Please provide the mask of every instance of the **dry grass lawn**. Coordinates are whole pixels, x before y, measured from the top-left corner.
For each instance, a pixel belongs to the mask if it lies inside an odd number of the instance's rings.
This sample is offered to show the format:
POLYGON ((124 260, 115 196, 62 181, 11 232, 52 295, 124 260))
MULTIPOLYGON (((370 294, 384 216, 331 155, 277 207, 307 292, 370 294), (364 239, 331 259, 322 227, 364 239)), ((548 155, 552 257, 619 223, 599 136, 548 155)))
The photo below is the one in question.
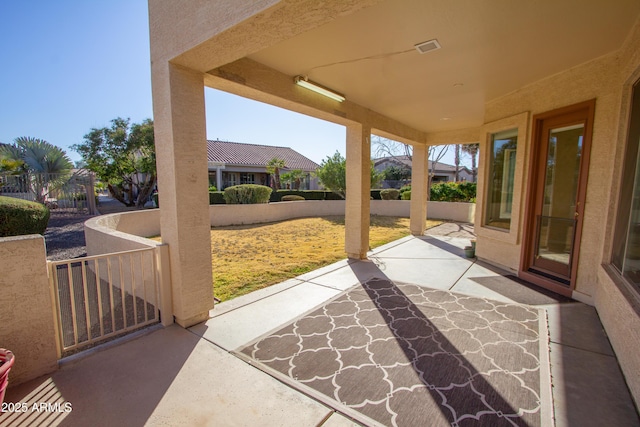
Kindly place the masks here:
MULTIPOLYGON (((223 301, 272 285, 345 258, 344 245, 345 241, 344 216, 327 217, 294 219, 274 223, 238 226, 214 227, 211 231, 211 246, 215 296, 223 301)), ((409 219, 402 218, 371 216, 370 245, 373 248, 409 235, 409 219)), ((427 221, 427 228, 439 225, 440 221, 427 221)))

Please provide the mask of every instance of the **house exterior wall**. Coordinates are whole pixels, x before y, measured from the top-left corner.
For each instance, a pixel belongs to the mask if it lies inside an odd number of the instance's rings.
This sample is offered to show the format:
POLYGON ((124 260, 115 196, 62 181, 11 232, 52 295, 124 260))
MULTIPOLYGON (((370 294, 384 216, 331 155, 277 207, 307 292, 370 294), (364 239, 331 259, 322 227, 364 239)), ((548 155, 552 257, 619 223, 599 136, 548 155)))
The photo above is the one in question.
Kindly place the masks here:
MULTIPOLYGON (((625 45, 618 51, 535 83, 486 105, 485 123, 498 122, 519 113, 529 112, 530 116, 592 99, 596 100, 592 142, 583 226, 574 298, 595 305, 618 359, 636 403, 640 402, 640 379, 637 374, 640 370, 640 339, 637 333, 640 329, 640 295, 621 279, 619 275, 610 265, 613 229, 615 220, 626 136, 631 85, 640 78, 640 23, 637 22, 625 45)), ((498 236, 500 232, 482 227, 485 187, 481 184, 479 190, 478 210, 476 214, 477 256, 515 271, 520 268, 520 256, 522 240, 522 227, 518 226, 504 238, 498 236)), ((520 188, 522 194, 526 194, 532 143, 531 124, 529 119, 526 133, 519 133, 518 149, 525 148, 517 163, 516 174, 522 181, 520 188)), ((525 200, 523 196, 513 206, 521 225, 523 220, 525 200)), ((480 159, 480 183, 486 182, 486 159, 480 159)), ((481 132, 481 156, 486 154, 488 132, 481 132)))
MULTIPOLYGON (((487 104, 485 122, 490 123, 518 114, 528 112, 530 116, 596 98, 592 145, 580 254, 576 286, 577 297, 591 301, 595 292, 598 266, 601 262, 602 243, 605 231, 602 225, 606 223, 606 210, 603 202, 609 198, 616 141, 611 135, 617 136, 616 128, 620 106, 621 86, 616 74, 617 56, 612 54, 535 83, 516 92, 487 104)), ((478 241, 478 256, 515 270, 519 269, 522 238, 522 227, 518 227, 517 239, 506 242, 493 237, 483 236, 478 241), (506 252, 511 254, 503 259, 506 252)), ((524 155, 517 164, 516 173, 523 180, 522 193, 526 195, 532 142, 531 122, 525 133, 519 132, 518 149, 524 149, 524 155)), ((521 197, 514 209, 523 224, 525 197, 521 197)), ((486 154, 488 147, 488 131, 480 136, 481 151, 486 154)), ((486 162, 483 157, 480 173, 481 178, 485 182, 486 162)), ((486 195, 486 188, 482 187, 482 196, 486 195)), ((485 203, 478 207, 482 213, 485 203)), ((482 221, 477 221, 481 228, 482 221)))
MULTIPOLYGON (((255 181, 250 183, 261 185, 271 186, 271 181, 270 174, 263 172, 257 172, 250 170, 239 168, 229 168, 221 172, 222 177, 221 181, 223 185, 217 190, 220 191, 229 186, 247 183, 242 181, 242 175, 245 173, 254 174, 255 181), (238 169, 238 171, 234 171, 234 169, 238 169)), ((301 181, 300 190, 317 190, 319 186, 317 177, 314 177, 311 173, 307 173, 301 181)), ((209 185, 216 185, 217 181, 216 172, 215 170, 209 170, 209 185)), ((286 184, 283 183, 283 187, 286 188, 286 184)))
POLYGON ((615 155, 611 162, 610 171, 612 176, 609 197, 606 202, 606 222, 601 225, 605 238, 602 246, 601 261, 597 266, 598 279, 594 299, 595 305, 615 352, 637 406, 640 406, 640 380, 637 374, 640 370, 640 334, 640 297, 636 289, 631 289, 620 277, 609 264, 611 258, 613 229, 617 210, 619 185, 621 181, 622 165, 628 121, 629 106, 631 97, 631 85, 640 79, 640 19, 618 56, 618 83, 621 89, 620 110, 616 122, 612 123, 612 136, 615 136, 615 155))
MULTIPOLYGON (((451 170, 436 169, 432 178, 432 183, 437 182, 450 182, 455 181, 455 172, 451 170)), ((385 159, 376 164, 374 167, 377 172, 382 172, 388 168, 393 167, 405 167, 411 171, 411 166, 391 159, 385 159)), ((473 176, 470 170, 465 167, 461 166, 458 173, 458 181, 473 181, 473 176)), ((443 162, 438 162, 438 165, 443 165, 443 162)), ((395 182, 394 180, 389 182, 395 182)))

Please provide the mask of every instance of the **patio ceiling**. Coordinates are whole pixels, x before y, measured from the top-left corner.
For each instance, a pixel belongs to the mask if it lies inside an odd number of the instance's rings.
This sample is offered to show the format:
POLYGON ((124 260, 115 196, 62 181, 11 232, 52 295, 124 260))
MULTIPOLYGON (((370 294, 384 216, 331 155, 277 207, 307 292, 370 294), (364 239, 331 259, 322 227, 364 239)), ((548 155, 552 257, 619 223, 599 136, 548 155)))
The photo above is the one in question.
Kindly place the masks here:
POLYGON ((311 79, 346 95, 348 100, 424 132, 429 132, 478 126, 483 123, 485 103, 533 82, 614 51, 620 47, 640 12, 640 3, 636 0, 595 1, 573 0, 547 0, 520 2, 509 0, 461 1, 389 0, 348 15, 249 55, 251 59, 289 76, 306 75, 311 79), (420 55, 413 45, 436 38, 443 48, 420 55))

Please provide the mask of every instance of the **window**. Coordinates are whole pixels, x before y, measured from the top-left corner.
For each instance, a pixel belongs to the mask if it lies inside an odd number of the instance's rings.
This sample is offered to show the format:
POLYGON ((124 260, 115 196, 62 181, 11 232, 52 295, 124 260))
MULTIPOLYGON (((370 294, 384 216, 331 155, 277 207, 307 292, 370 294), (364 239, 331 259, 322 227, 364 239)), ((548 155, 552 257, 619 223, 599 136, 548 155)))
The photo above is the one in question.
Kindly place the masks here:
POLYGON ((640 80, 634 84, 627 143, 624 160, 622 180, 620 191, 616 223, 614 234, 612 263, 625 278, 635 285, 640 287, 640 162, 638 157, 640 153, 640 80))
POLYGON ((226 174, 226 180, 224 180, 224 187, 234 186, 238 184, 239 173, 227 173, 222 175, 224 179, 226 174))
POLYGON ((255 174, 251 173, 241 173, 240 176, 240 180, 241 184, 255 184, 255 174))
POLYGON ((509 230, 511 225, 511 216, 514 193, 514 187, 516 160, 517 139, 518 129, 509 130, 491 134, 489 158, 489 165, 487 197, 485 221, 485 226, 495 227, 500 229, 509 230))

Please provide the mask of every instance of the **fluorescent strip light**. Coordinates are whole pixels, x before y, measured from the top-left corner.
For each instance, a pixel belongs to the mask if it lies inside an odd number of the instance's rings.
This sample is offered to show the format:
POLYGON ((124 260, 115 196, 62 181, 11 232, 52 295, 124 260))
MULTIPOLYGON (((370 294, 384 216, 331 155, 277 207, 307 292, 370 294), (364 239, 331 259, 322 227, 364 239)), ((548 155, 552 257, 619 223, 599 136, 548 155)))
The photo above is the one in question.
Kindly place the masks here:
POLYGON ((298 85, 330 98, 339 102, 346 101, 344 96, 321 85, 317 83, 313 82, 302 76, 296 76, 293 81, 298 85))

